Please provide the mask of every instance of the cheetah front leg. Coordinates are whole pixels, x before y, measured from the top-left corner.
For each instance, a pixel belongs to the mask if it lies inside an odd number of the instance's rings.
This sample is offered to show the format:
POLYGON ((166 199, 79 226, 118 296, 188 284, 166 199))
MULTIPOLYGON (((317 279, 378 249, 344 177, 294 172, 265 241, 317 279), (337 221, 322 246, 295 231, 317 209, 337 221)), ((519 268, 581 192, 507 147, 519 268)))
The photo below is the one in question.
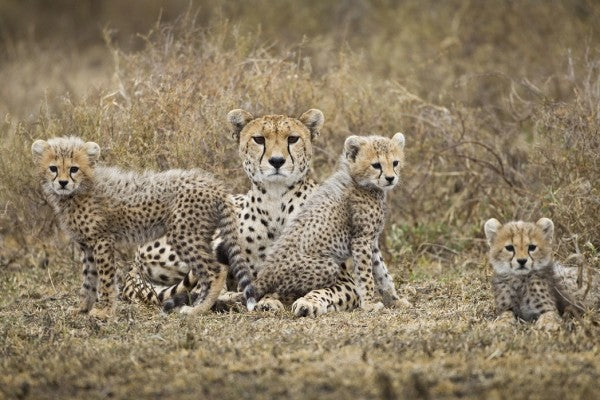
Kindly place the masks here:
POLYGON ((377 241, 374 242, 372 256, 373 274, 377 289, 382 298, 383 302, 386 307, 396 308, 397 307, 408 307, 410 304, 407 299, 399 297, 396 291, 393 279, 389 273, 382 255, 379 249, 377 241))
POLYGON ((369 311, 374 311, 383 308, 382 302, 374 302, 374 282, 371 258, 373 253, 372 238, 366 237, 358 237, 352 239, 351 244, 352 259, 357 279, 357 283, 361 309, 369 311))
POLYGON ((115 276, 116 270, 114 262, 114 244, 109 240, 102 239, 97 241, 93 247, 93 258, 96 264, 99 276, 98 289, 98 293, 99 297, 95 305, 90 311, 90 315, 94 316, 101 319, 106 319, 113 313, 114 299, 116 296, 115 276))
POLYGON ((85 246, 81 246, 82 255, 81 257, 82 265, 83 283, 80 292, 80 305, 77 307, 68 309, 70 312, 79 313, 86 313, 91 310, 97 298, 97 287, 98 273, 92 251, 91 249, 85 246))

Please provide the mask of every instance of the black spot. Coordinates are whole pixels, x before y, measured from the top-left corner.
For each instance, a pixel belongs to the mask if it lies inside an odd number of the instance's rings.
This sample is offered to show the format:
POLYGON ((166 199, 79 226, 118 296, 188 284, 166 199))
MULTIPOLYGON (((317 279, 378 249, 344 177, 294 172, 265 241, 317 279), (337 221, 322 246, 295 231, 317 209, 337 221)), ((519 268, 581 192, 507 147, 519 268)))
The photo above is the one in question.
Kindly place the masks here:
POLYGON ((160 244, 158 241, 154 243, 154 247, 157 248, 161 245, 160 244))
POLYGON ((171 261, 175 261, 176 256, 173 254, 172 253, 169 257, 170 262, 171 261))
POLYGON ((250 214, 246 213, 244 216, 244 218, 246 221, 249 217, 250 219, 250 214))
POLYGON ((272 232, 268 232, 267 235, 269 239, 273 239, 274 238, 274 234, 272 232))

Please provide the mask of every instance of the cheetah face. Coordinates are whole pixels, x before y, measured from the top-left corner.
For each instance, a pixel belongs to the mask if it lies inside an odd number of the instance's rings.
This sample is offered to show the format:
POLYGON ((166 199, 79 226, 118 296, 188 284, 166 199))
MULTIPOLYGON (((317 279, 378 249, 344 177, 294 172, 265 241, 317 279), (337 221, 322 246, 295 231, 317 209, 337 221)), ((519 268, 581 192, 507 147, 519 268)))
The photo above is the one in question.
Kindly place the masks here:
POLYGON ((228 119, 232 126, 239 142, 239 153, 242 160, 244 169, 251 180, 255 182, 266 182, 284 185, 290 185, 305 177, 308 172, 313 153, 312 148, 312 140, 318 136, 324 120, 323 114, 318 110, 313 109, 306 112, 298 119, 280 115, 271 115, 255 118, 250 114, 242 110, 233 110, 228 115, 228 119))
POLYGON ((530 272, 548 266, 552 261, 552 243, 554 228, 553 222, 547 218, 542 218, 534 224, 522 221, 510 222, 504 225, 497 220, 492 218, 485 223, 484 230, 490 248, 489 253, 489 260, 496 273, 503 274, 524 275, 530 272))
POLYGON ((48 142, 41 140, 35 141, 32 146, 32 153, 38 169, 44 187, 59 196, 68 196, 80 190, 91 177, 93 165, 100 153, 100 148, 96 143, 90 142, 85 143, 76 137, 51 138, 48 142))
POLYGON ((344 152, 345 160, 349 166, 350 174, 359 186, 374 188, 385 191, 390 190, 396 186, 400 178, 400 172, 404 164, 404 149, 405 139, 403 133, 396 133, 391 139, 378 136, 371 136, 365 137, 355 136, 351 136, 346 139, 344 152))

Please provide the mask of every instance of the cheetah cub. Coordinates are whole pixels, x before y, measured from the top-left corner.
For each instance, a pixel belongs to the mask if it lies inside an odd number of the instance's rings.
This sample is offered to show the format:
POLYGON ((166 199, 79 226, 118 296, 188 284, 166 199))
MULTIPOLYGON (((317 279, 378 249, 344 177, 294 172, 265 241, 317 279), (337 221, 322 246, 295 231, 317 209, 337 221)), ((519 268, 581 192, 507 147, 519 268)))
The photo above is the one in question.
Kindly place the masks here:
POLYGON ((225 282, 227 272, 224 266, 217 262, 210 246, 211 239, 217 228, 228 247, 230 259, 235 270, 245 271, 248 276, 248 284, 244 289, 248 307, 252 308, 255 301, 248 268, 240 253, 237 234, 235 209, 227 193, 208 173, 199 170, 134 173, 96 165, 101 148, 94 142, 85 143, 77 137, 60 137, 46 141, 38 140, 33 143, 32 151, 43 190, 62 227, 80 247, 83 253, 83 276, 82 301, 79 310, 104 319, 112 313, 115 291, 115 279, 114 247, 117 242, 139 244, 166 235, 167 241, 187 264, 191 266, 202 283, 197 287, 199 291, 193 312, 206 312, 212 306, 225 282))
MULTIPOLYGON (((264 299, 270 301, 275 297, 284 302, 296 301, 291 308, 296 315, 307 315, 299 309, 308 305, 312 298, 311 292, 333 286, 344 276, 343 263, 351 256, 354 268, 352 280, 356 279, 357 306, 365 310, 376 310, 382 308, 383 304, 374 300, 374 281, 372 260, 378 259, 378 240, 385 224, 386 204, 386 194, 399 182, 399 174, 404 162, 404 134, 396 133, 392 139, 378 136, 359 137, 351 136, 346 139, 338 170, 315 191, 296 218, 286 227, 268 255, 255 281, 258 298, 268 295, 264 299)), ((319 315, 335 309, 335 307, 311 312, 312 315, 319 315)), ((395 295, 393 283, 387 289, 395 295)))
POLYGON ((574 310, 582 310, 586 308, 594 308, 599 305, 600 295, 597 273, 591 273, 585 283, 578 285, 579 268, 565 266, 553 260, 552 247, 554 224, 549 218, 542 218, 535 223, 519 221, 502 224, 497 220, 492 218, 485 223, 484 230, 490 250, 488 256, 494 272, 492 281, 499 323, 513 323, 516 317, 525 321, 536 320, 536 326, 545 329, 554 330, 560 327, 560 315, 569 307, 574 310))

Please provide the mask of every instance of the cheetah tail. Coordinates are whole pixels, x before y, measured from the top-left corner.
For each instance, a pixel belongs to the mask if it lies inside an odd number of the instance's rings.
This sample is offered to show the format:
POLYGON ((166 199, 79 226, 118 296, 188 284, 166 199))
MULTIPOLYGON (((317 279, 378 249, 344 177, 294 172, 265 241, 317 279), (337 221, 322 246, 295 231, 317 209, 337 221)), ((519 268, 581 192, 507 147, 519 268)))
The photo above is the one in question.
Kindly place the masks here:
POLYGON ((249 311, 253 310, 257 301, 257 296, 256 291, 252 283, 252 275, 248 266, 241 253, 238 234, 236 213, 233 204, 228 200, 220 204, 220 215, 219 222, 220 236, 223 241, 223 246, 227 253, 227 257, 233 274, 238 283, 238 286, 243 293, 246 300, 246 306, 249 311))

